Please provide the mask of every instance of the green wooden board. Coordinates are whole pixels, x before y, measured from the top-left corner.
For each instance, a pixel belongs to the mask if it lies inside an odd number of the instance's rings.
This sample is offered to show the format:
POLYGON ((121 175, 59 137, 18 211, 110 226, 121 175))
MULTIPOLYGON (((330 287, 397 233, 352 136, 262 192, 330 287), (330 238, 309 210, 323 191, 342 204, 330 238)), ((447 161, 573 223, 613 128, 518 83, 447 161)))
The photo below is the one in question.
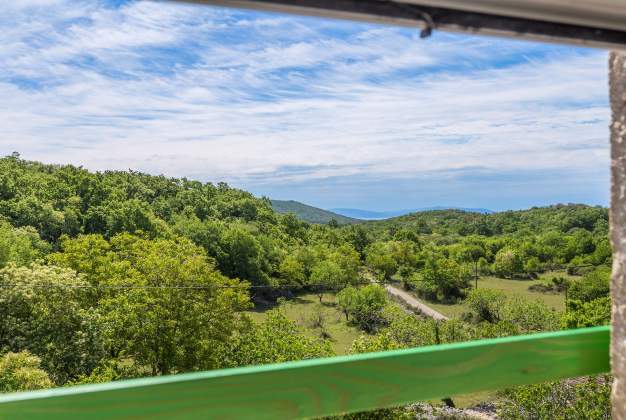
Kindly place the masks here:
POLYGON ((272 419, 309 417, 387 407, 416 401, 472 392, 605 372, 609 372, 609 326, 583 329, 392 351, 187 374, 11 394, 0 396, 0 418, 30 419, 107 418, 203 418, 217 419, 264 418, 272 419))

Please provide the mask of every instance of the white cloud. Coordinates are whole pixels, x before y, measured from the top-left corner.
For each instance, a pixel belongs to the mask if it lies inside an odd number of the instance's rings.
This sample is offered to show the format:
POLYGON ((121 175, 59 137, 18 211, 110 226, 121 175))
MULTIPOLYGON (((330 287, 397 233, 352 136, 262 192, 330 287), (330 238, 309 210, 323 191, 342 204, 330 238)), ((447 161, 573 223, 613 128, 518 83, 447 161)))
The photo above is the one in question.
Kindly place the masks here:
POLYGON ((608 112, 606 97, 605 53, 555 48, 524 62, 511 60, 541 47, 485 38, 441 37, 422 42, 415 31, 264 15, 250 15, 216 9, 147 2, 132 3, 117 10, 89 2, 49 2, 49 7, 13 8, 1 22, 0 77, 0 150, 7 154, 16 149, 29 159, 80 164, 93 169, 132 169, 212 180, 228 180, 248 185, 285 183, 345 176, 406 177, 474 167, 492 171, 519 170, 568 170, 575 167, 586 173, 608 165, 608 112))

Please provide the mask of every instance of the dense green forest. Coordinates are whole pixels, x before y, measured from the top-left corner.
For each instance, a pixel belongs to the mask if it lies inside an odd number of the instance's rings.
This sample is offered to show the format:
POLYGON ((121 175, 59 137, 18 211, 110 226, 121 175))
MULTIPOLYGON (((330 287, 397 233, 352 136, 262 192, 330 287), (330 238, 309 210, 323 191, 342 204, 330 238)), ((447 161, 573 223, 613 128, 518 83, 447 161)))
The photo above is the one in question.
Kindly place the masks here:
MULTIPOLYGON (((577 205, 563 205, 491 214, 447 210, 418 213, 389 220, 352 225, 304 223, 292 214, 275 213, 269 200, 225 185, 148 175, 131 171, 94 173, 75 166, 48 165, 24 160, 16 154, 0 160, 0 392, 50 387, 327 356, 335 354, 321 318, 316 319, 320 335, 312 335, 286 315, 283 303, 302 293, 318 294, 321 308, 329 292, 347 324, 361 332, 349 350, 355 353, 604 324, 609 321, 608 275, 611 252, 608 240, 608 216, 606 208, 577 205), (523 281, 550 274, 543 287, 546 294, 568 290, 567 313, 558 312, 537 301, 485 288, 475 288, 476 275, 523 281), (407 313, 391 302, 379 283, 394 282, 427 302, 463 302, 467 310, 461 317, 441 322, 407 313), (253 320, 248 313, 256 304, 269 307, 261 320, 253 320)), ((506 418, 563 418, 563 413, 574 413, 572 418, 606 418, 609 378, 594 378, 573 384, 566 382, 503 391, 497 398, 499 413, 506 418), (542 401, 541 412, 522 416, 537 405, 532 401, 542 401), (563 397, 546 399, 557 388, 563 397)), ((375 418, 404 416, 414 408, 407 407, 370 414, 375 418)))

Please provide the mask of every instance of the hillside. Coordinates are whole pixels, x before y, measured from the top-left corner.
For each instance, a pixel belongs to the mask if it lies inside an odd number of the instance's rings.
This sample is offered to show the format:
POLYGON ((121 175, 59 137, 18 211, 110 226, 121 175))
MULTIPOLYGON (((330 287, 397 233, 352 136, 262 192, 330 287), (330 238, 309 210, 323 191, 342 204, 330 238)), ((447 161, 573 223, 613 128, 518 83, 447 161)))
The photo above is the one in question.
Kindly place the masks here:
POLYGON ((524 210, 507 211, 489 214, 457 210, 436 210, 419 212, 383 220, 369 221, 364 225, 377 237, 383 232, 404 229, 420 234, 456 235, 465 236, 471 235, 492 236, 508 235, 514 233, 518 235, 533 234, 556 230, 564 233, 576 228, 584 229, 591 232, 595 230, 602 232, 608 230, 608 209, 597 206, 589 206, 582 204, 556 204, 545 207, 536 207, 524 210))
POLYGON ((310 223, 321 224, 325 224, 334 219, 341 225, 359 223, 362 221, 351 217, 348 217, 332 212, 291 200, 271 200, 272 207, 276 212, 284 214, 287 213, 292 213, 302 220, 310 223))
POLYGON ((466 212, 486 214, 495 213, 491 210, 483 208, 463 208, 440 206, 433 207, 429 207, 412 209, 381 211, 375 211, 351 208, 336 208, 330 209, 331 211, 347 217, 357 218, 363 220, 379 220, 393 218, 415 213, 439 210, 458 210, 466 212))

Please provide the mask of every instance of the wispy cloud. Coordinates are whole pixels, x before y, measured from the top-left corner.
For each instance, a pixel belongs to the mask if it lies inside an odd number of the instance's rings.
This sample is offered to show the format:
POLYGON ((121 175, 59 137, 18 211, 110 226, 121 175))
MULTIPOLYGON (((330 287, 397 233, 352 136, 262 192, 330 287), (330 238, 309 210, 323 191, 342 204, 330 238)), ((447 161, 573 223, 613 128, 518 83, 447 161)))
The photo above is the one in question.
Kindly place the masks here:
MULTIPOLYGON (((572 194, 572 199, 598 199, 608 168, 608 113, 604 52, 509 41, 438 34, 424 42, 414 30, 157 2, 106 2, 58 0, 32 0, 12 3, 0 18, 0 151, 20 151, 25 157, 51 162, 71 162, 95 169, 133 168, 154 173, 227 181, 264 193, 287 194, 296 185, 336 185, 338 189, 358 191, 357 178, 398 185, 400 180, 427 179, 438 185, 471 180, 477 168, 496 179, 502 174, 501 188, 512 188, 516 183, 503 174, 549 173, 574 186, 580 176, 595 180, 580 194, 572 194)), ((351 204, 317 197, 309 199, 335 207, 351 204)), ((414 189, 416 201, 431 200, 414 189)))

